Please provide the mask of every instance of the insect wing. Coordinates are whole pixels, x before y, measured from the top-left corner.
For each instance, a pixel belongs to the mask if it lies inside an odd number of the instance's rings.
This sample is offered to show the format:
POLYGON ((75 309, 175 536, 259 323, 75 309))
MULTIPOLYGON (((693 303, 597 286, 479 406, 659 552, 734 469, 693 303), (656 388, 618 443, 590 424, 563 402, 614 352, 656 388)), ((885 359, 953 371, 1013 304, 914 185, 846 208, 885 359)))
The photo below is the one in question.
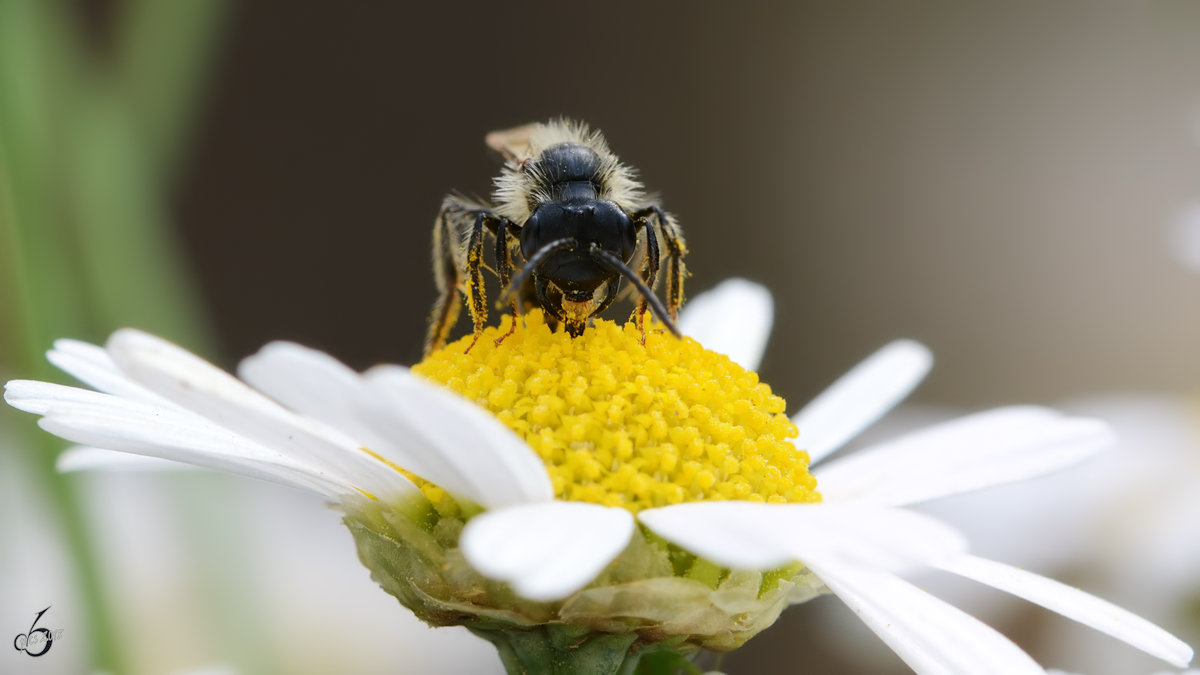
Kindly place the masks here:
POLYGON ((531 136, 538 124, 532 123, 521 126, 504 130, 494 131, 487 134, 485 141, 490 148, 500 153, 507 160, 511 162, 519 162, 529 157, 531 136))

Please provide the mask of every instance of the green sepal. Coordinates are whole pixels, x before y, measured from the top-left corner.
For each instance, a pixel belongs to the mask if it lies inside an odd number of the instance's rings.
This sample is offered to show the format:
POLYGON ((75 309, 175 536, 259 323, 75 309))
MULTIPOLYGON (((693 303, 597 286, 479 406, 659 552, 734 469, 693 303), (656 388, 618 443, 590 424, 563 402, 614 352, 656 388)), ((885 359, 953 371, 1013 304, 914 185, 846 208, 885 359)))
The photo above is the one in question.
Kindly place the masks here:
POLYGON ((557 602, 535 602, 517 595, 508 584, 483 577, 465 559, 457 544, 465 522, 445 514, 431 523, 423 514, 365 499, 356 504, 343 503, 346 524, 355 539, 360 559, 371 570, 372 578, 421 619, 434 626, 461 625, 495 644, 510 672, 555 673, 555 664, 575 664, 563 672, 649 674, 676 672, 687 662, 672 656, 646 656, 665 651, 687 656, 700 648, 723 652, 735 649, 774 622, 786 605, 802 602, 828 591, 806 568, 787 567, 767 573, 720 568, 670 546, 640 527, 624 551, 588 586, 557 602))

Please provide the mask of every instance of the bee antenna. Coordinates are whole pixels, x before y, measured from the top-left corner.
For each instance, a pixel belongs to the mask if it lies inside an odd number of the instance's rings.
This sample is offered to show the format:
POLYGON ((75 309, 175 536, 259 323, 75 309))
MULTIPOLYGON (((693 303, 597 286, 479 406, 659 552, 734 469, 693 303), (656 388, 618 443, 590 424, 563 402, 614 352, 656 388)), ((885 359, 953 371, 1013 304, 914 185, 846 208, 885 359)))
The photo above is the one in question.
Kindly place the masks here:
POLYGON ((637 274, 631 269, 617 256, 593 243, 590 248, 590 253, 593 259, 597 262, 613 271, 618 272, 632 283, 647 302, 655 315, 669 330, 675 337, 682 338, 681 333, 670 318, 666 308, 659 299, 637 274))
POLYGON ((500 302, 506 302, 524 283, 545 258, 562 250, 569 250, 578 246, 578 241, 571 237, 554 240, 548 243, 537 250, 526 262, 518 274, 501 294, 500 302))

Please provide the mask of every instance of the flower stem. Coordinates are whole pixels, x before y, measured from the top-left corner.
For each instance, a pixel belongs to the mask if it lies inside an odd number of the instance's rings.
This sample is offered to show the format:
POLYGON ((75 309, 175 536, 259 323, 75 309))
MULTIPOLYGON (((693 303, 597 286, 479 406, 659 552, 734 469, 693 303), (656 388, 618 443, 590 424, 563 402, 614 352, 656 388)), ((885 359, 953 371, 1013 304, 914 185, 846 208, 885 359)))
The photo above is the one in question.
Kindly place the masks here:
POLYGON ((591 633, 579 627, 549 624, 528 629, 468 627, 473 633, 491 642, 497 649, 507 672, 511 675, 560 675, 575 674, 598 675, 665 675, 678 672, 699 674, 700 670, 687 659, 693 647, 671 643, 639 644, 637 633, 591 633))

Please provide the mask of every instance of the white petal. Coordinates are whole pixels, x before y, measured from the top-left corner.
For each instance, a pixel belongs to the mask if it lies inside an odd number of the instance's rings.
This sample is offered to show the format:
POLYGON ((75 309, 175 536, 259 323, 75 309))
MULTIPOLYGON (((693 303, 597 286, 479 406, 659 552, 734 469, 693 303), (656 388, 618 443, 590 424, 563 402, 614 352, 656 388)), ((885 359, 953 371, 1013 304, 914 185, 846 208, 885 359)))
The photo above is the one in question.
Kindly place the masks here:
POLYGON ((4 398, 7 403, 16 409, 43 416, 54 406, 65 406, 79 404, 85 405, 99 401, 110 400, 100 397, 105 396, 89 390, 52 383, 30 380, 13 380, 5 383, 4 398))
POLYGON ((55 340, 54 349, 47 352, 47 359, 55 366, 96 390, 134 400, 161 403, 165 400, 135 382, 119 371, 109 355, 103 348, 89 343, 68 339, 55 340))
POLYGON ((927 374, 932 364, 932 355, 923 345, 909 340, 901 340, 890 343, 857 365, 814 399, 791 419, 800 430, 796 445, 807 451, 813 464, 836 450, 903 400, 927 374))
POLYGON ((375 434, 369 440, 374 450, 387 459, 438 485, 454 495, 467 498, 488 509, 552 500, 553 488, 544 464, 529 446, 490 413, 459 395, 427 381, 398 366, 378 366, 365 375, 367 386, 360 391, 358 405, 375 434))
POLYGON ((973 617, 889 573, 870 569, 817 563, 809 565, 814 573, 917 673, 950 675, 1044 673, 1043 669, 1010 640, 973 617))
POLYGON ((634 519, 628 511, 589 503, 556 501, 511 507, 482 513, 467 523, 460 539, 461 549, 469 563, 485 576, 509 583, 518 594, 535 601, 558 601, 585 587, 627 547, 634 528, 634 519))
POLYGON ((679 314, 678 325, 682 333, 695 339, 707 349, 724 354, 747 370, 756 370, 760 363, 773 321, 773 302, 770 293, 764 286, 742 279, 728 279, 714 288, 689 300, 679 314))
POLYGON ((188 410, 252 440, 285 453, 332 476, 336 475, 358 488, 387 501, 416 498, 420 491, 404 476, 362 450, 360 443, 318 422, 297 416, 218 368, 172 344, 144 333, 128 329, 116 332, 109 340, 108 349, 119 368, 141 384, 188 410))
POLYGON ((56 470, 64 473, 82 471, 163 471, 195 470, 195 465, 160 458, 85 446, 73 446, 60 454, 56 461, 56 470))
POLYGON ((56 406, 49 406, 39 424, 42 428, 67 440, 86 445, 184 462, 218 470, 229 471, 313 491, 331 498, 354 491, 352 487, 316 469, 220 428, 184 411, 127 400, 111 395, 76 389, 72 396, 56 406))
POLYGON ((1112 432, 1102 422, 1081 418, 1067 418, 1047 409, 1032 407, 1010 407, 979 413, 934 426, 841 458, 814 470, 822 495, 829 501, 859 500, 888 505, 904 505, 1034 477, 1066 467, 1088 457, 1112 443, 1112 432))
POLYGON ((270 344, 242 363, 239 372, 249 381, 288 406, 362 437, 381 456, 453 492, 489 507, 548 500, 554 495, 544 466, 523 441, 485 411, 396 365, 373 369, 369 377, 388 384, 369 384, 351 369, 323 353, 293 344, 280 342, 270 344))
POLYGON ((357 437, 363 424, 355 408, 355 401, 360 395, 363 384, 359 374, 333 357, 319 351, 290 342, 274 342, 265 346, 256 354, 243 360, 239 365, 238 374, 248 383, 293 410, 357 437))
POLYGON ((285 405, 354 435, 389 462, 413 472, 462 497, 488 507, 552 499, 552 493, 543 463, 529 460, 531 453, 525 444, 484 411, 397 366, 378 367, 366 378, 324 353, 291 343, 275 342, 240 363, 239 372, 247 380, 285 405), (455 430, 481 432, 467 439, 455 430), (496 468, 508 459, 516 459, 512 466, 496 468), (529 483, 532 489, 522 492, 522 482, 529 483), (368 380, 391 382, 386 386, 368 380), (497 478, 508 474, 511 480, 497 478))
POLYGON ((894 569, 902 569, 958 555, 966 551, 966 542, 960 534, 942 522, 914 512, 853 504, 774 504, 728 501, 686 503, 641 511, 639 520, 660 536, 702 557, 731 568, 765 570, 796 561, 807 563, 809 559, 853 561, 894 569))
POLYGON ((944 569, 1017 596, 1114 637, 1181 668, 1186 667, 1193 657, 1193 651, 1188 645, 1159 627, 1130 612, 1082 591, 1045 577, 997 562, 967 555, 938 564, 944 569))
POLYGON ((485 411, 396 365, 372 370, 370 379, 387 383, 369 385, 357 373, 326 354, 294 344, 277 341, 241 363, 239 372, 249 381, 287 406, 355 434, 387 459, 451 491, 489 507, 552 499, 553 492, 544 466, 523 441, 485 411))

